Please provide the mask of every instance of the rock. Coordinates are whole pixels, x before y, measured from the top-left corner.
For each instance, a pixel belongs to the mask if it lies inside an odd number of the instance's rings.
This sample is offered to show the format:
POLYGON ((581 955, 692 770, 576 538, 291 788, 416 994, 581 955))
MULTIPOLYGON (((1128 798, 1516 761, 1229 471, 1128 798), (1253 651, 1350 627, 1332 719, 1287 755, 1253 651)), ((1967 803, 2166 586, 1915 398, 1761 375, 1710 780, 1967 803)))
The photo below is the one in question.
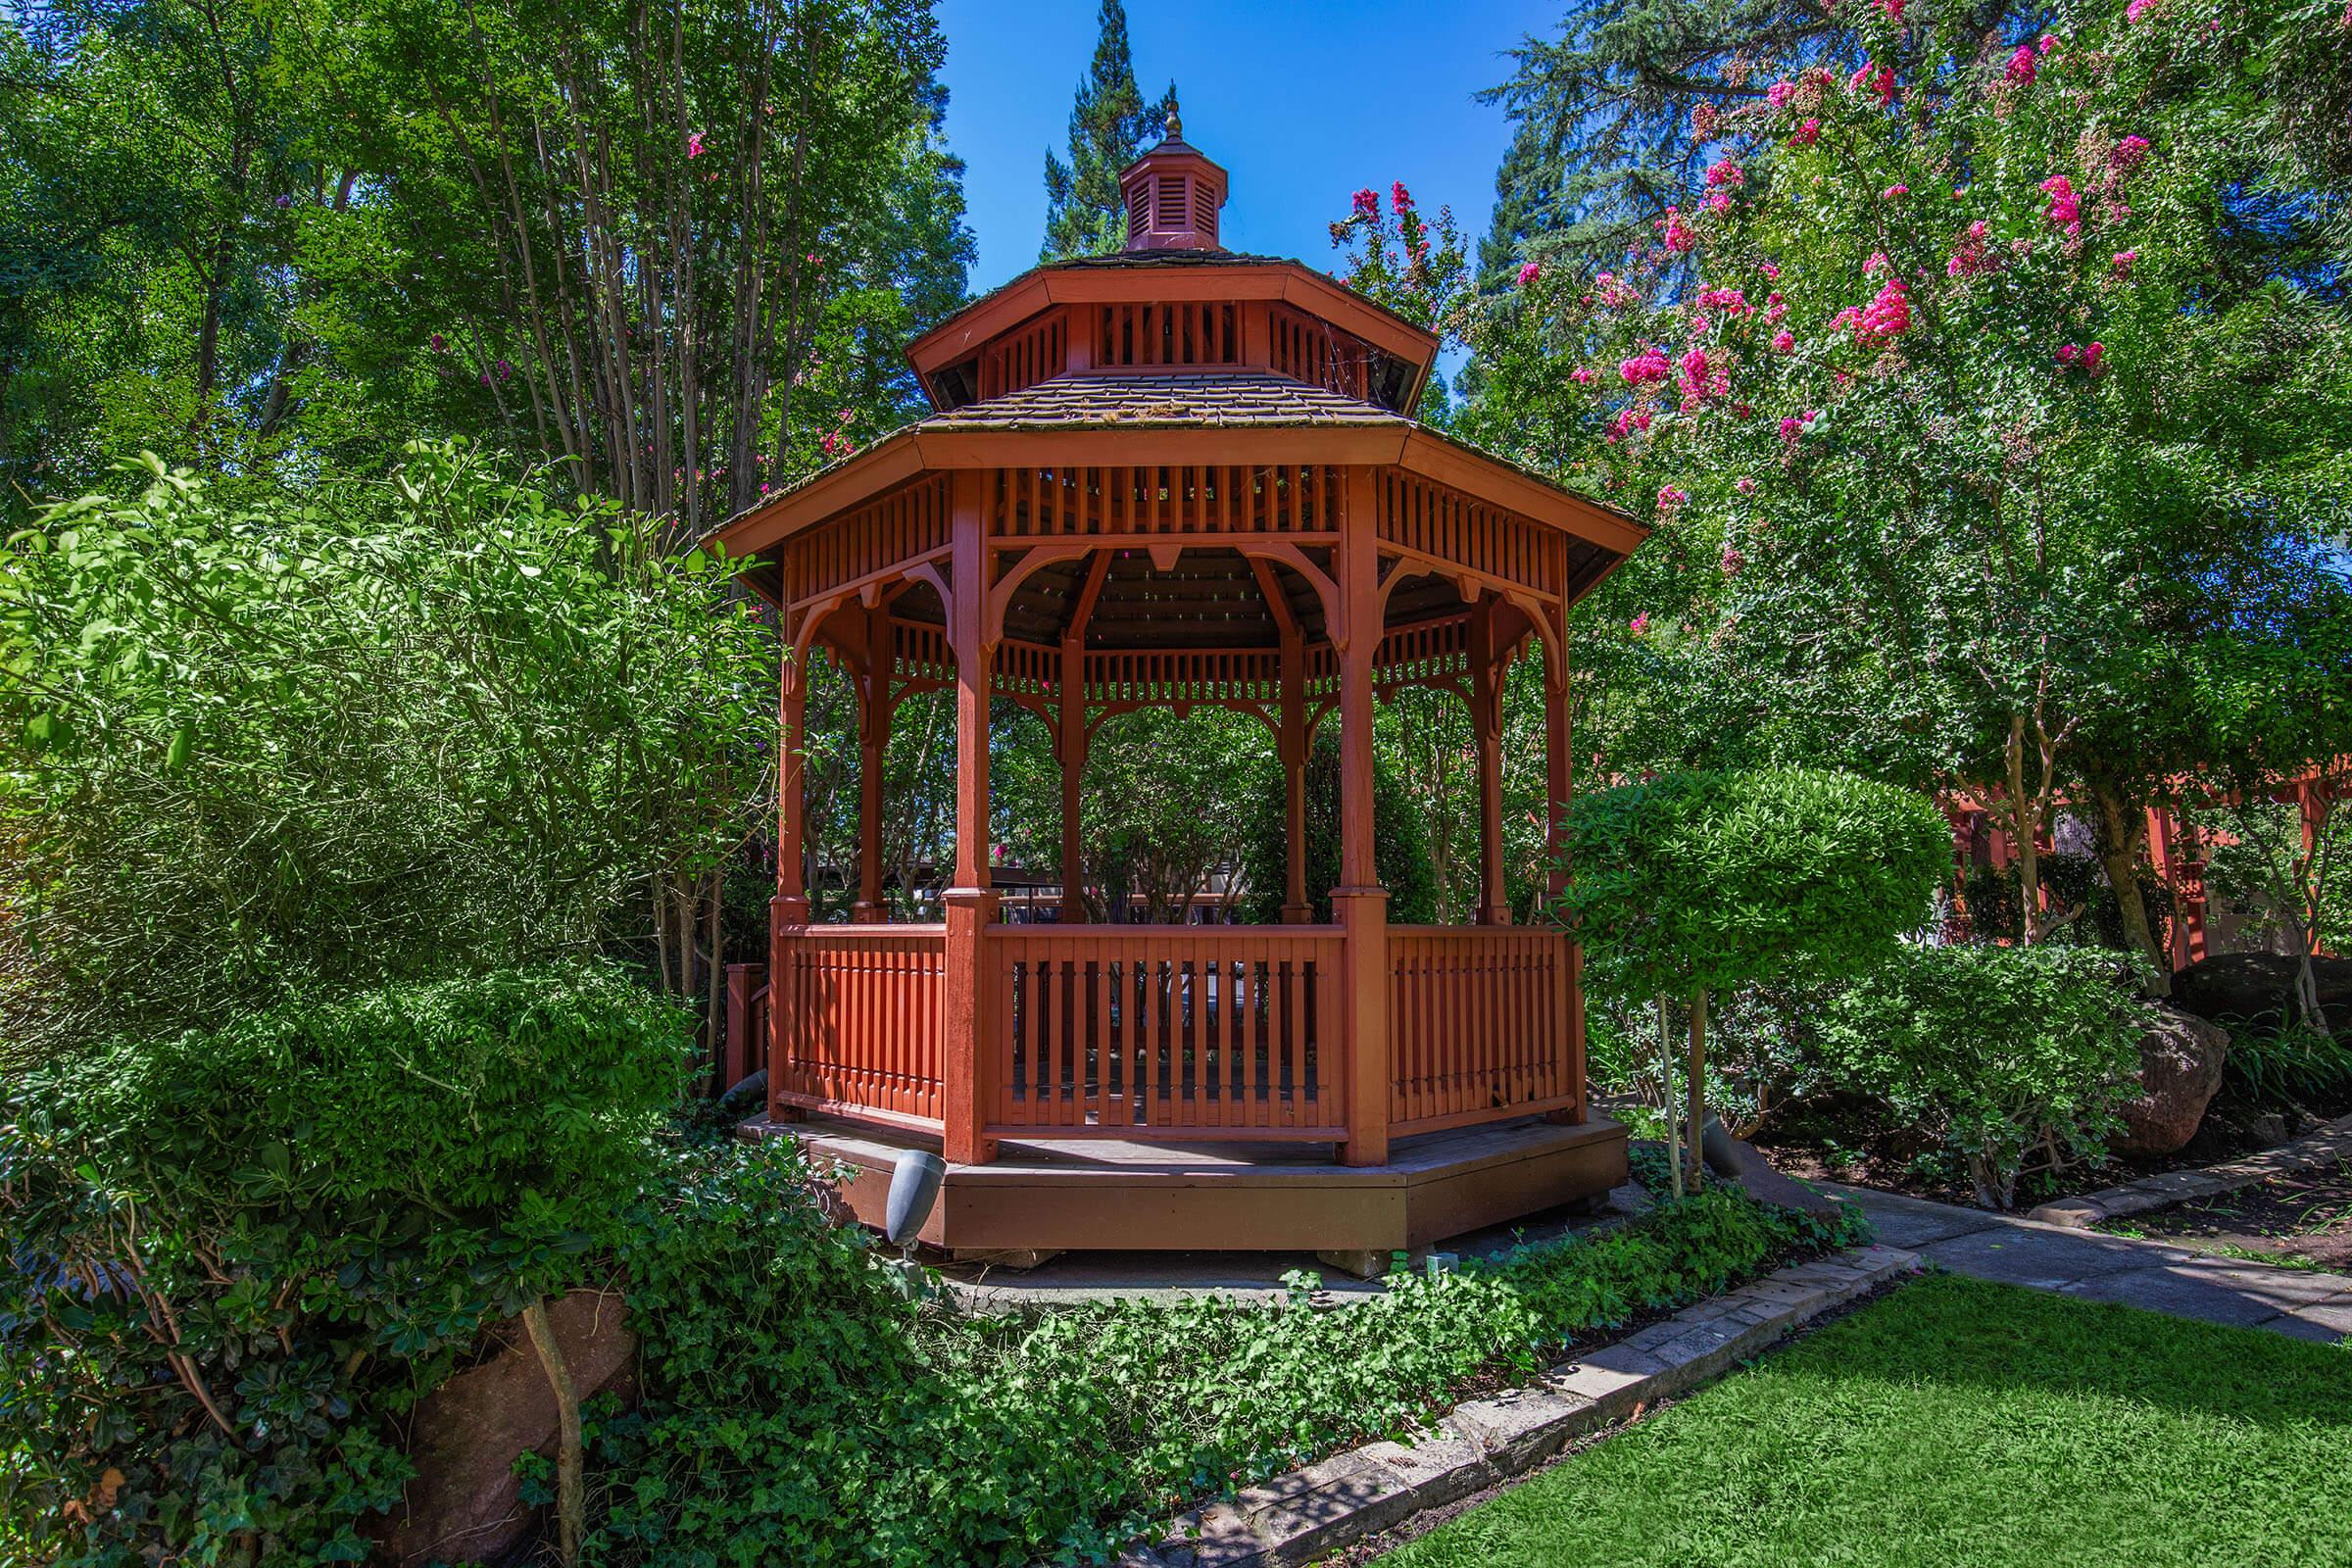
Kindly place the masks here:
MULTIPOLYGON (((416 1471, 400 1504, 374 1526, 373 1561, 408 1566, 439 1561, 498 1560, 523 1543, 533 1528, 532 1511, 522 1501, 513 1464, 524 1452, 554 1453, 558 1430, 556 1403, 541 1364, 519 1320, 511 1320, 497 1331, 501 1347, 489 1359, 454 1376, 416 1404, 410 1418, 408 1454, 416 1471)), ((579 1289, 550 1306, 549 1319, 581 1398, 612 1388, 633 1403, 635 1337, 626 1325, 622 1298, 617 1293, 579 1289)))
POLYGON ((2207 1106, 2220 1086, 2230 1044, 2229 1031, 2201 1017, 2171 1007, 2154 1008, 2154 1024, 2140 1039, 2142 1094, 2118 1106, 2125 1130, 2109 1141, 2113 1152, 2135 1156, 2167 1155, 2181 1150, 2194 1136, 2207 1106))
POLYGON ((764 1110, 767 1099, 767 1075, 765 1067, 754 1072, 728 1089, 719 1101, 719 1111, 730 1120, 739 1120, 764 1110))
MULTIPOLYGON (((2271 1027, 2288 1016, 2298 962, 2290 956, 2267 953, 2242 953, 2210 956, 2175 973, 2172 1004, 2180 1009, 2210 1021, 2271 1027)), ((2352 959, 2321 956, 2311 959, 2323 1013, 2339 1033, 2352 1023, 2352 959)))

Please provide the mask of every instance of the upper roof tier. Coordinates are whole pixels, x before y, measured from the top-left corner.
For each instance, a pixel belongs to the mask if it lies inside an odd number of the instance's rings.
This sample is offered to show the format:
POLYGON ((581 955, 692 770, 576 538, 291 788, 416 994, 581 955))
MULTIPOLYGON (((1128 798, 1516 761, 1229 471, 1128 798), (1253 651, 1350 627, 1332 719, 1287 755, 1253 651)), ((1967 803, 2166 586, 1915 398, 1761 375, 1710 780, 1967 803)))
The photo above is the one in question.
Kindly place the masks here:
POLYGON ((1189 371, 1277 373, 1405 416, 1412 413, 1439 349, 1436 335, 1293 260, 1233 253, 1219 245, 1219 213, 1228 190, 1225 171, 1181 139, 1179 120, 1171 110, 1166 139, 1138 158, 1120 176, 1128 222, 1127 245, 1118 253, 1039 266, 968 306, 915 341, 906 352, 928 398, 942 412, 1000 397, 1061 374, 1189 371))

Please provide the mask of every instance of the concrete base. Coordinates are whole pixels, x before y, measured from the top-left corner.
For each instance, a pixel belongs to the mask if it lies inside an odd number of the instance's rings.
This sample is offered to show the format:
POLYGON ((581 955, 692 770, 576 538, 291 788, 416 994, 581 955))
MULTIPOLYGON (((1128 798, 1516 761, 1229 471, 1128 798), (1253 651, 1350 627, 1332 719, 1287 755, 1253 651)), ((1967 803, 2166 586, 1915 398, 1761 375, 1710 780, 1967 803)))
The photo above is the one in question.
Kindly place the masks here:
MULTIPOLYGON (((1576 1125, 1529 1119, 1399 1139, 1386 1164, 1358 1167, 1337 1164, 1326 1147, 1206 1142, 1175 1146, 1099 1140, 1058 1144, 1004 1142, 999 1159, 982 1165, 950 1165, 939 1200, 919 1232, 920 1242, 957 1253, 1079 1250, 1234 1250, 1373 1254, 1384 1268, 1389 1254, 1586 1200, 1598 1200, 1627 1180, 1626 1133, 1618 1123, 1596 1116, 1576 1125)), ((894 1160, 907 1148, 940 1149, 937 1137, 819 1118, 779 1126, 760 1116, 743 1124, 744 1135, 800 1137, 819 1166, 838 1162, 850 1168, 839 1194, 847 1210, 862 1223, 880 1228, 894 1160)))

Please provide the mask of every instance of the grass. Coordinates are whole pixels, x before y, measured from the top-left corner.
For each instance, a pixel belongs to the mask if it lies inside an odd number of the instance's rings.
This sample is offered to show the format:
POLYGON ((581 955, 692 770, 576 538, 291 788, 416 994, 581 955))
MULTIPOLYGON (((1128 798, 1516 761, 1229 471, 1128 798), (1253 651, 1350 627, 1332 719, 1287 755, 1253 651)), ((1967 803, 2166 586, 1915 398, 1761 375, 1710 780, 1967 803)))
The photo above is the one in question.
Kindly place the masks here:
POLYGON ((1387 1568, 1538 1565, 2017 1565, 2022 1568, 2352 1563, 2352 1346, 2326 1346, 1945 1275, 1931 1276, 1535 1478, 1382 1559, 1387 1568))

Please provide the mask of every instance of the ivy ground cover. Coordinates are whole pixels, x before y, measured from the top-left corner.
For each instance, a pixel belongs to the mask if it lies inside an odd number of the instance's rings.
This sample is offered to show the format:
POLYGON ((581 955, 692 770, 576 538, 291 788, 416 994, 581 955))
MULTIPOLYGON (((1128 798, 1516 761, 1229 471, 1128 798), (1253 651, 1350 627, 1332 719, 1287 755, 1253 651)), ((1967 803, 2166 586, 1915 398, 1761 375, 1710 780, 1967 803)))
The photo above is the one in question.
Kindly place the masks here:
POLYGON ((2132 1565, 2338 1563, 2352 1561, 2352 1515, 2342 1504, 2352 1461, 2352 1350, 1951 1276, 1931 1276, 1592 1449, 1382 1559, 1391 1568, 1561 1564, 2132 1565))

